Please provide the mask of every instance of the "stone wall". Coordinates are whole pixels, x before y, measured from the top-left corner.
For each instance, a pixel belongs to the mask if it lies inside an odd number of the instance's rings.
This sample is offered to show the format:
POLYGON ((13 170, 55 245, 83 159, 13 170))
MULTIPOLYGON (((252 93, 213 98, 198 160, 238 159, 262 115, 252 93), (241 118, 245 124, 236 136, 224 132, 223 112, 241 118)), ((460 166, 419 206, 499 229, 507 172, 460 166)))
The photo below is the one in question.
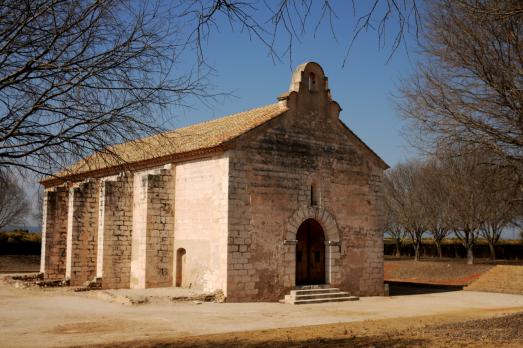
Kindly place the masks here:
POLYGON ((165 287, 173 285, 173 254, 174 214, 174 178, 170 168, 139 173, 135 174, 134 184, 133 225, 131 275, 131 288, 165 287))
POLYGON ((103 231, 103 234, 99 235, 98 246, 97 277, 102 278, 102 288, 129 288, 130 284, 130 272, 132 240, 133 200, 133 178, 131 174, 124 173, 114 179, 102 180, 100 190, 99 219, 99 231, 103 231))
POLYGON ((44 194, 43 215, 42 247, 41 266, 41 270, 45 275, 45 279, 64 279, 66 274, 66 260, 67 238, 68 198, 68 189, 61 185, 50 190, 46 190, 44 194))
POLYGON ((173 285, 173 260, 174 238, 174 176, 171 169, 162 169, 159 174, 149 177, 148 183, 149 197, 148 218, 149 240, 147 244, 147 249, 146 287, 167 287, 173 285))
POLYGON ((331 285, 361 296, 383 294, 383 258, 381 222, 381 176, 385 165, 338 120, 340 108, 331 98, 321 67, 309 63, 297 78, 306 77, 309 72, 314 72, 316 83, 313 90, 308 90, 305 81, 293 81, 291 91, 285 101, 290 109, 287 113, 258 128, 235 144, 235 150, 230 151, 228 270, 228 301, 276 301, 295 285, 296 249, 294 242, 299 225, 307 218, 313 218, 319 222, 325 232, 326 242, 326 279, 331 285))
POLYGON ((69 196, 69 203, 67 243, 66 277, 70 279, 70 284, 74 286, 81 285, 87 281, 95 280, 96 274, 97 247, 98 219, 98 194, 99 188, 96 180, 91 180, 80 184, 70 189, 69 196))
MULTIPOLYGON (((227 292, 226 286, 227 272, 227 202, 229 161, 227 155, 222 155, 210 158, 178 164, 176 168, 175 195, 175 204, 174 253, 182 255, 185 250, 184 256, 179 258, 179 262, 184 262, 181 269, 181 286, 194 288, 208 291, 221 290, 227 292)), ((180 270, 177 266, 175 257, 175 270, 180 270)))

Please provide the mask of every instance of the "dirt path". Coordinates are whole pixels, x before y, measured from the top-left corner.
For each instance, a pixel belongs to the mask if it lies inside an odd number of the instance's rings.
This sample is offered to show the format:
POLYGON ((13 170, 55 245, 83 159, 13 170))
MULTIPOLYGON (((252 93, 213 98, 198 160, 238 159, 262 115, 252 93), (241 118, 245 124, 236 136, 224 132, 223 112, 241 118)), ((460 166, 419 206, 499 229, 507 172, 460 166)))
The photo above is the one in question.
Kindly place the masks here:
POLYGON ((523 312, 519 311, 514 314, 509 311, 473 311, 456 314, 407 318, 401 321, 390 319, 375 321, 366 321, 266 330, 195 336, 173 339, 152 339, 135 341, 118 344, 100 345, 96 347, 178 347, 182 348, 239 347, 251 348, 260 347, 338 347, 342 346, 361 347, 519 347, 523 346, 523 312))
MULTIPOLYGON (((0 335, 4 347, 32 347, 37 342, 40 347, 52 346, 91 345, 100 344, 145 345, 153 346, 160 342, 169 342, 185 336, 210 335, 258 330, 258 333, 229 334, 221 337, 254 337, 255 342, 267 344, 272 336, 265 337, 267 332, 274 332, 274 340, 283 339, 285 330, 298 330, 289 337, 298 342, 312 335, 310 339, 329 339, 336 336, 343 325, 350 325, 350 330, 362 330, 372 336, 389 326, 394 330, 417 327, 426 320, 434 320, 439 323, 486 317, 523 310, 523 296, 514 295, 466 292, 452 292, 409 296, 364 298, 356 302, 295 306, 276 303, 186 303, 150 304, 132 306, 109 302, 102 299, 92 298, 90 294, 73 292, 62 289, 20 289, 2 284, 0 288, 0 335), (312 325, 329 325, 334 330, 322 328, 314 329, 302 327, 312 325)), ((204 337, 184 339, 180 342, 211 342, 204 337)))

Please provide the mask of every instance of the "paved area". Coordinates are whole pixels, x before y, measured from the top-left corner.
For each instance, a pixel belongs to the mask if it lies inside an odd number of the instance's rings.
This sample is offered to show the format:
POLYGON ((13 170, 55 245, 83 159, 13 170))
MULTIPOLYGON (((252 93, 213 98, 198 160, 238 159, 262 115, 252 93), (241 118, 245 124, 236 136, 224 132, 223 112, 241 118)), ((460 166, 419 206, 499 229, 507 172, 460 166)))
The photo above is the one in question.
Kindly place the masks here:
POLYGON ((510 310, 523 310, 523 295, 498 294, 462 291, 408 296, 363 298, 356 302, 295 306, 276 303, 226 303, 190 302, 131 305, 125 305, 94 297, 90 294, 69 292, 63 289, 23 289, 1 284, 0 289, 0 335, 4 347, 32 347, 36 342, 42 347, 106 343, 159 338, 167 338, 218 333, 359 321, 459 313, 469 311, 510 310))

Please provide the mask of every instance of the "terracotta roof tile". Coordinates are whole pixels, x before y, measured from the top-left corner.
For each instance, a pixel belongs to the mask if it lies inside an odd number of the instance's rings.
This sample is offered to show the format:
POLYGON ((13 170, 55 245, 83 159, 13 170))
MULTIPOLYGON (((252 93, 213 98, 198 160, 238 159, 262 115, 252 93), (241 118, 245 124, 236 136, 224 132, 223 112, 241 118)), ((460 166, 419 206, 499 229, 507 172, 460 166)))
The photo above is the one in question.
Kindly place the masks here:
POLYGON ((273 104, 230 115, 220 118, 136 140, 112 146, 108 149, 111 154, 99 152, 89 156, 55 175, 59 177, 81 174, 96 170, 104 169, 123 164, 128 164, 168 156, 174 156, 198 150, 210 149, 223 144, 276 117, 289 109, 280 103, 273 104))

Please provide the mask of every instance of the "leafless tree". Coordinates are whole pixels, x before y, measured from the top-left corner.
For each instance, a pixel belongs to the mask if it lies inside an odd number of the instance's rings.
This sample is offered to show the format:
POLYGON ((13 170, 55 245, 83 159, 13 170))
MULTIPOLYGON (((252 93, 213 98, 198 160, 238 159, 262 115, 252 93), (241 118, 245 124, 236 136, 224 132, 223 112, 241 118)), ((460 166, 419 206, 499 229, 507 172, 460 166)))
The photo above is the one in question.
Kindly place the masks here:
POLYGON ((449 233, 449 223, 448 219, 451 208, 449 197, 449 188, 443 179, 445 175, 445 170, 437 159, 431 158, 423 163, 419 168, 420 172, 419 174, 421 183, 417 191, 418 198, 421 202, 424 214, 422 218, 428 232, 430 232, 436 246, 438 257, 442 258, 442 243, 449 233))
POLYGON ((452 149, 446 148, 441 154, 441 159, 445 173, 442 179, 443 185, 447 187, 447 192, 449 199, 450 208, 448 214, 448 223, 449 227, 455 234, 466 250, 467 254, 467 264, 474 264, 474 248, 484 219, 481 201, 485 198, 484 191, 486 182, 485 171, 485 166, 490 165, 485 162, 481 149, 471 149, 465 150, 464 148, 452 149))
POLYGON ((512 171, 505 167, 493 165, 491 159, 485 162, 489 164, 482 164, 482 170, 483 184, 480 192, 482 196, 478 203, 480 207, 482 222, 480 228, 480 235, 487 241, 490 251, 490 256, 492 260, 496 260, 496 251, 495 247, 499 240, 503 232, 508 226, 516 224, 518 217, 522 211, 520 201, 514 198, 522 194, 518 189, 517 182, 517 178, 512 171))
POLYGON ((415 253, 415 260, 419 261, 423 234, 427 231, 424 222, 425 207, 419 197, 418 193, 421 188, 422 182, 420 176, 420 162, 410 162, 405 164, 401 164, 386 172, 384 179, 384 188, 386 199, 389 202, 388 207, 398 223, 409 236, 411 240, 415 253))
POLYGON ((165 107, 182 103, 186 96, 205 96, 205 81, 197 75, 174 70, 180 48, 177 23, 163 11, 165 4, 159 1, 108 0, 104 1, 74 0, 7 0, 0 3, 0 105, 0 167, 24 168, 40 173, 47 174, 74 158, 82 157, 91 152, 106 149, 108 145, 158 131, 163 121, 161 114, 165 107))
POLYGON ((416 0, 375 0, 364 2, 352 0, 350 10, 339 7, 344 3, 327 0, 318 1, 310 0, 284 0, 272 2, 268 1, 240 0, 216 0, 212 1, 192 0, 183 5, 180 18, 185 19, 192 31, 188 41, 192 43, 198 52, 198 56, 203 62, 205 55, 203 45, 219 27, 220 19, 225 18, 230 27, 245 32, 252 38, 264 44, 273 59, 278 60, 287 55, 292 66, 293 46, 308 32, 316 32, 323 26, 328 26, 335 40, 342 40, 348 46, 342 65, 346 63, 350 51, 354 43, 363 32, 375 31, 379 48, 390 47, 390 58, 405 40, 406 35, 413 33, 417 35, 420 25, 420 13, 416 0), (354 27, 344 25, 341 31, 334 25, 337 19, 346 20, 350 18, 356 18, 354 27))
POLYGON ((400 258, 401 254, 401 247, 406 239, 407 235, 402 225, 398 222, 397 212, 395 209, 395 202, 390 191, 391 187, 390 188, 391 183, 387 181, 387 191, 384 197, 385 219, 385 229, 384 234, 391 237, 394 241, 395 245, 395 256, 400 258))
POLYGON ((473 0, 442 0, 435 2, 427 2, 427 11, 422 20, 421 51, 422 59, 418 66, 417 73, 403 85, 398 107, 411 125, 409 133, 420 146, 432 150, 445 146, 464 146, 478 148, 493 154, 496 162, 508 166, 519 175, 520 185, 523 178, 523 2, 515 0, 502 1, 492 0, 481 1, 473 0))
POLYGON ((0 171, 0 230, 8 225, 23 223, 30 210, 30 205, 27 199, 25 192, 16 178, 15 175, 6 171, 0 171))

